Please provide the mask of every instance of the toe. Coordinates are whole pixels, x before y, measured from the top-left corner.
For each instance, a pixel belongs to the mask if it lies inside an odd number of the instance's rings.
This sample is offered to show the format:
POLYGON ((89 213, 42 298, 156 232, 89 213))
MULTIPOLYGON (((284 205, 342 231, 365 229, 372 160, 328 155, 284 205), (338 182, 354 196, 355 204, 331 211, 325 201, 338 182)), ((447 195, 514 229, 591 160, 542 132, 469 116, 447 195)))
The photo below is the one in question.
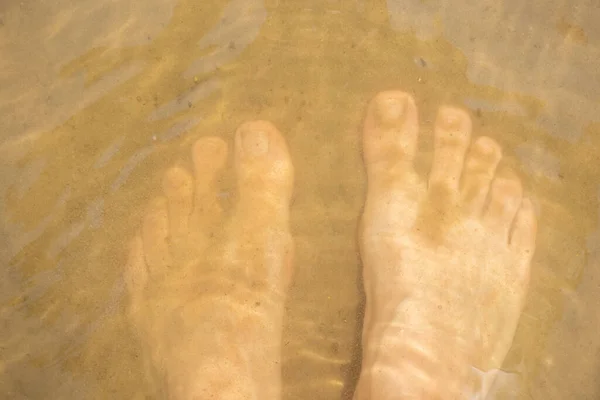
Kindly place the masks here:
POLYGON ((488 206, 483 215, 484 220, 491 229, 504 236, 508 239, 508 235, 515 216, 520 206, 522 195, 522 186, 520 180, 515 176, 511 174, 510 175, 501 177, 497 176, 492 183, 488 206))
POLYGON ((218 202, 216 182, 219 171, 224 167, 227 157, 227 145, 222 139, 215 137, 206 137, 198 140, 194 145, 192 151, 195 178, 193 220, 198 223, 202 223, 208 219, 216 218, 222 212, 218 202))
POLYGON ((124 273, 124 280, 130 300, 130 311, 134 314, 137 312, 141 304, 142 298, 141 300, 142 293, 147 281, 147 275, 148 273, 144 257, 144 249, 142 239, 138 234, 131 242, 130 241, 128 258, 124 273))
POLYGON ((288 215, 293 183, 293 168, 285 140, 275 126, 266 121, 253 121, 244 124, 238 128, 235 137, 235 161, 240 201, 238 207, 249 214, 263 211, 270 214, 274 217, 288 215))
POLYGON ((171 265, 171 256, 168 242, 169 238, 169 225, 166 199, 161 197, 153 200, 149 206, 143 222, 142 233, 143 246, 146 263, 150 273, 162 273, 164 269, 171 265))
POLYGON ((188 231, 189 220, 193 205, 193 180, 191 176, 185 169, 178 167, 172 167, 167 171, 163 180, 163 188, 167 201, 169 221, 169 227, 171 238, 178 238, 184 236, 188 231))
POLYGON ((377 94, 369 105, 364 125, 363 140, 363 154, 370 182, 384 175, 389 176, 390 174, 401 175, 405 172, 413 171, 413 162, 417 148, 418 134, 418 119, 417 110, 413 98, 409 94, 398 91, 388 91, 377 94))
POLYGON ((529 262, 533 256, 535 248, 535 244, 537 229, 537 219, 533 205, 530 199, 524 198, 516 214, 511 235, 511 247, 523 257, 525 262, 529 262))
POLYGON ((436 192, 440 190, 453 196, 457 195, 464 162, 465 153, 470 142, 471 130, 471 120, 467 113, 460 109, 448 107, 442 107, 439 112, 436 122, 434 134, 434 156, 429 181, 430 189, 436 192))
POLYGON ((461 188, 463 204, 468 214, 473 215, 480 215, 483 209, 489 190, 490 185, 499 162, 502 156, 502 152, 501 148, 494 140, 487 137, 480 137, 472 145, 465 163, 461 188))

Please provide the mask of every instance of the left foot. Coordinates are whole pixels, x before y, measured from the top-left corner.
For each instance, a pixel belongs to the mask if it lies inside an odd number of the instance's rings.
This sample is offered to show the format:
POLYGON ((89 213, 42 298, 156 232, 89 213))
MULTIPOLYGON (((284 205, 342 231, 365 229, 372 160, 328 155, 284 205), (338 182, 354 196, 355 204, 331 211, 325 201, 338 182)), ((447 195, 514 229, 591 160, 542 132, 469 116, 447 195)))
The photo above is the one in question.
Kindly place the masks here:
POLYGON ((289 229, 289 204, 293 183, 293 169, 284 139, 274 126, 264 120, 243 124, 236 132, 234 158, 238 182, 239 200, 230 219, 224 224, 217 201, 216 176, 227 159, 227 145, 219 138, 202 138, 193 146, 194 177, 182 168, 170 168, 164 179, 164 196, 153 199, 145 216, 140 234, 132 242, 126 273, 126 279, 130 297, 130 314, 132 322, 146 351, 146 366, 166 397, 174 399, 255 399, 273 400, 280 398, 281 385, 280 368, 282 324, 284 301, 291 275, 293 244, 289 229))

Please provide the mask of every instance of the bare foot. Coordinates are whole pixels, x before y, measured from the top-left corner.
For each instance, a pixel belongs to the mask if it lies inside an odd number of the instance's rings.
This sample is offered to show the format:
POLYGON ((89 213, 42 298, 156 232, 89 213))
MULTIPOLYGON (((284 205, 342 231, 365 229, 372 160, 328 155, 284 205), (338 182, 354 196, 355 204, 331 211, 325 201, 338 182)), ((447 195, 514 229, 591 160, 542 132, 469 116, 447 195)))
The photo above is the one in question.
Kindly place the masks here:
POLYGON ((469 399, 471 368, 489 372, 500 367, 510 347, 525 300, 536 233, 536 219, 530 200, 522 198, 521 181, 513 175, 495 173, 502 154, 499 145, 490 138, 480 137, 471 144, 471 120, 464 111, 448 107, 441 108, 435 125, 434 158, 428 182, 418 177, 413 168, 418 136, 418 117, 413 98, 402 92, 379 93, 370 104, 364 127, 363 147, 368 179, 368 191, 360 233, 360 241, 367 301, 363 333, 363 364, 354 400, 417 399, 469 399))
POLYGON ((172 399, 279 399, 281 390, 280 363, 283 305, 291 273, 293 245, 289 229, 289 204, 293 183, 293 169, 284 139, 269 122, 258 121, 241 125, 235 136, 234 159, 238 182, 239 200, 230 218, 224 221, 217 199, 216 176, 227 160, 227 145, 219 138, 204 138, 197 141, 193 148, 194 177, 184 169, 175 167, 166 173, 163 186, 164 196, 153 200, 146 214, 140 234, 132 243, 126 276, 131 302, 131 318, 140 339, 147 349, 146 366, 165 397, 172 399))

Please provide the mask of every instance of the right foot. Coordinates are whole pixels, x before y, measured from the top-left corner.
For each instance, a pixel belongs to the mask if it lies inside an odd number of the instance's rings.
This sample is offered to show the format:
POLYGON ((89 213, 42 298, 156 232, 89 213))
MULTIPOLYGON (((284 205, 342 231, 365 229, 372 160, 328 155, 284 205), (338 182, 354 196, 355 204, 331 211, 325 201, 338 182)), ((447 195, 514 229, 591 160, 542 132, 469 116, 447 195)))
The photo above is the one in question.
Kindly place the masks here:
POLYGON ((354 400, 419 399, 466 399, 471 389, 471 368, 486 371, 499 369, 510 347, 524 303, 530 274, 530 263, 535 247, 536 220, 531 201, 522 197, 521 183, 516 176, 496 174, 496 168, 501 158, 501 148, 490 138, 480 137, 470 146, 471 124, 469 116, 459 109, 445 107, 440 110, 436 123, 432 169, 427 182, 418 176, 413 167, 418 135, 418 118, 414 101, 408 94, 400 92, 383 92, 370 103, 364 127, 363 147, 368 183, 367 199, 361 223, 360 240, 364 282, 367 301, 363 331, 363 353, 362 370, 354 400))

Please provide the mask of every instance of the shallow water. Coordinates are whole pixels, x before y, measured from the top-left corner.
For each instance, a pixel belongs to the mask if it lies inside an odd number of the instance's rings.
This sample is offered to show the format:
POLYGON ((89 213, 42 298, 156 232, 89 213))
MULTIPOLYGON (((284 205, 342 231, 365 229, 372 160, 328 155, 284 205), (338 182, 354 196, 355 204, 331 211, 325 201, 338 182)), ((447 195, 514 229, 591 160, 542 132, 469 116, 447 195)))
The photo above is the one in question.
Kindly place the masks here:
MULTIPOLYGON (((397 87, 415 94, 423 124, 423 153, 430 154, 430 124, 440 103, 454 103, 472 110, 476 135, 490 135, 505 147, 505 163, 519 172, 540 212, 540 230, 530 296, 498 390, 497 399, 598 399, 600 364, 600 240, 598 205, 600 182, 600 123, 597 114, 600 97, 600 27, 600 8, 591 0, 568 2, 465 0, 454 2, 410 0, 331 1, 239 0, 224 1, 126 0, 11 0, 0 3, 0 261, 0 398, 60 399, 131 398, 142 395, 139 349, 124 320, 123 246, 136 228, 146 201, 156 194, 162 170, 173 162, 188 164, 189 144, 202 135, 219 135, 230 142, 236 125, 247 119, 272 119, 288 140, 297 175, 291 222, 297 245, 296 272, 285 320, 283 365, 284 399, 350 399, 358 372, 363 298, 359 282, 360 264, 354 233, 364 197, 365 179, 360 156, 359 129, 366 101, 379 90, 397 87)), ((222 196, 228 199, 232 185, 225 178, 222 196)))

